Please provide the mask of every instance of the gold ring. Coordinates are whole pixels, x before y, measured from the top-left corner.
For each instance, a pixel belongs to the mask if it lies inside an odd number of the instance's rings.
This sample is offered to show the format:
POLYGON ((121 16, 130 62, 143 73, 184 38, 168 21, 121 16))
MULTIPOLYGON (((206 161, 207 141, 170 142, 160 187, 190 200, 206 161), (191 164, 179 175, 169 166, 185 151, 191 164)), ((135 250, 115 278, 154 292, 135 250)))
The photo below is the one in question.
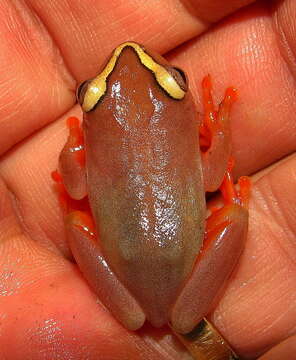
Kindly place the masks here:
POLYGON ((189 333, 184 335, 173 331, 178 338, 184 345, 188 350, 194 359, 201 360, 239 360, 239 358, 234 352, 229 345, 222 336, 208 320, 205 318, 189 333))

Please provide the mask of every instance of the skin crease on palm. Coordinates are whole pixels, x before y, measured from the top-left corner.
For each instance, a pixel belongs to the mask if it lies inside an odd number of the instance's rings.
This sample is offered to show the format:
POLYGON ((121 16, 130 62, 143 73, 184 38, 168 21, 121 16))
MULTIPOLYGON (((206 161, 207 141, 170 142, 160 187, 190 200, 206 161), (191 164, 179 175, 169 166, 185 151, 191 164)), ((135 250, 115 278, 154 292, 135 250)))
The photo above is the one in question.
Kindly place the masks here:
POLYGON ((200 81, 209 72, 213 78, 215 102, 220 101, 227 86, 234 85, 239 89, 239 98, 232 112, 233 155, 236 161, 235 175, 252 175, 253 185, 250 203, 250 224, 246 249, 220 301, 208 317, 243 358, 267 360, 291 359, 296 352, 296 236, 296 199, 295 195, 296 173, 296 4, 295 0, 269 1, 172 0, 80 1, 2 0, 0 4, 0 64, 1 68, 0 119, 0 359, 191 359, 186 352, 170 334, 168 329, 155 330, 148 326, 135 333, 129 332, 116 322, 91 291, 74 262, 66 242, 61 212, 49 173, 57 166, 58 156, 67 136, 65 119, 70 115, 82 116, 75 102, 75 91, 77 83, 96 74, 99 66, 114 47, 129 39, 150 46, 187 72, 198 110, 202 114, 200 81))

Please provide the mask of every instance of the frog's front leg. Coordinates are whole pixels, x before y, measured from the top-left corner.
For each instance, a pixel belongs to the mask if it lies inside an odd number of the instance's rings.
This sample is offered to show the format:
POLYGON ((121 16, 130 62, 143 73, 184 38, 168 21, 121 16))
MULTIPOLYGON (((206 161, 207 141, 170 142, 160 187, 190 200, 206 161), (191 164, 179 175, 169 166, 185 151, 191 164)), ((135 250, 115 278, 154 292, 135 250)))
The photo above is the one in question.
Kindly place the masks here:
POLYGON ((214 106, 211 93, 212 87, 210 76, 206 76, 202 82, 203 100, 205 112, 203 120, 200 127, 200 142, 203 170, 205 191, 213 192, 217 190, 221 184, 227 167, 231 152, 231 139, 229 115, 232 105, 237 98, 237 91, 231 87, 227 89, 223 100, 219 106, 217 111, 214 106))
POLYGON ((84 142, 82 129, 81 129, 78 118, 74 117, 67 118, 67 124, 69 131, 68 138, 61 152, 59 159, 59 167, 65 187, 69 196, 73 199, 79 200, 83 198, 87 195, 86 183, 85 164, 85 159, 84 142))
POLYGON ((235 190, 231 176, 232 161, 229 166, 220 189, 223 195, 224 201, 224 207, 213 210, 212 214, 207 220, 206 230, 204 243, 190 278, 183 289, 176 302, 172 310, 171 317, 172 328, 176 331, 184 334, 191 331, 199 323, 201 319, 211 311, 226 282, 233 270, 243 250, 247 234, 248 222, 248 217, 247 204, 248 200, 250 183, 248 178, 244 177, 240 178, 239 182, 240 188, 239 192, 235 190))
POLYGON ((53 172, 53 178, 56 182, 59 195, 60 202, 64 211, 64 217, 67 236, 72 253, 82 272, 94 291, 102 302, 127 329, 135 330, 141 327, 145 320, 145 315, 137 302, 124 286, 118 279, 107 263, 102 253, 99 240, 91 214, 87 196, 87 191, 85 171, 83 141, 83 134, 77 118, 72 117, 68 119, 67 123, 69 130, 69 136, 60 156, 59 166, 61 174, 57 172, 53 172))

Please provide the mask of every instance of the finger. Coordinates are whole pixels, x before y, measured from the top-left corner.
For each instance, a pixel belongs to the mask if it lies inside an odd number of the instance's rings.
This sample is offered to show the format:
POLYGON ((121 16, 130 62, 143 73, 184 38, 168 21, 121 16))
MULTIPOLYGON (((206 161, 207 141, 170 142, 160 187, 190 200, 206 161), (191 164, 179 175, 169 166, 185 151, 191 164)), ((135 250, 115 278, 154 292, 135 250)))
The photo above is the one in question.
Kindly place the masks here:
POLYGON ((131 0, 123 2, 116 0, 111 2, 97 1, 45 1, 32 0, 27 2, 4 0, 0 6, 0 13, 3 20, 0 25, 1 39, 0 49, 1 83, 3 89, 0 100, 0 132, 3 138, 0 144, 0 154, 22 139, 67 111, 74 104, 76 82, 94 75, 98 71, 98 67, 114 47, 121 42, 134 39, 152 46, 155 50, 163 52, 199 34, 207 28, 208 23, 199 18, 199 12, 203 10, 202 16, 217 11, 222 16, 251 1, 243 0, 239 2, 235 0, 228 1, 232 6, 227 6, 225 10, 215 1, 195 3, 183 2, 177 0, 150 2, 142 0, 135 2, 131 0))
POLYGON ((54 119, 57 115, 62 113, 74 103, 74 96, 75 82, 67 70, 60 53, 55 45, 53 40, 39 18, 35 14, 31 13, 25 2, 5 0, 0 4, 0 15, 2 20, 0 26, 1 39, 0 46, 0 58, 1 76, 0 85, 2 89, 0 100, 0 132, 1 136, 0 149, 0 154, 22 139, 54 119))
POLYGON ((215 22, 245 6, 250 4, 255 1, 246 0, 221 2, 220 0, 210 0, 212 1, 204 0, 184 0, 184 3, 194 8, 195 12, 198 16, 198 18, 202 19, 208 23, 212 23, 215 22))
POLYGON ((142 0, 135 2, 130 0, 123 3, 117 0, 111 2, 95 2, 87 0, 82 7, 80 2, 71 2, 71 6, 67 1, 60 1, 55 7, 50 3, 46 5, 41 3, 37 0, 30 0, 30 4, 44 21, 55 37, 68 61, 69 66, 79 79, 84 79, 97 71, 97 64, 105 59, 112 49, 120 43, 129 40, 133 40, 141 42, 152 47, 157 51, 163 53, 173 48, 206 30, 211 22, 217 21, 223 17, 254 1, 252 0, 232 0, 222 4, 220 1, 214 0, 207 1, 203 0, 194 1, 188 0, 181 1, 173 0, 162 0, 157 2, 149 2, 142 0), (73 17, 76 21, 73 26, 69 26, 73 21, 73 17), (56 12, 64 15, 56 17, 56 12))
POLYGON ((296 156, 292 156, 289 160, 282 163, 260 178, 253 186, 250 204, 250 217, 248 241, 237 270, 235 271, 223 298, 215 311, 212 318, 215 324, 240 354, 250 358, 256 357, 282 341, 295 332, 296 308, 296 289, 295 246, 296 224, 295 218, 296 204, 295 199, 296 167, 296 156))
POLYGON ((291 336, 273 348, 257 360, 276 360, 291 359, 291 357, 293 357, 296 352, 296 336, 291 336))
POLYGON ((66 114, 65 117, 38 132, 31 138, 26 140, 18 147, 13 151, 8 152, 2 159, 0 163, 0 173, 8 186, 13 192, 18 200, 20 215, 27 233, 39 243, 46 248, 59 254, 63 254, 66 258, 71 258, 70 250, 66 242, 65 235, 63 217, 59 204, 53 181, 50 176, 51 172, 57 169, 59 155, 68 136, 68 131, 66 125, 66 118, 72 115, 81 116, 77 106, 72 112, 66 114), (21 174, 21 176, 16 176, 16 174, 21 174))
POLYGON ((238 90, 238 100, 234 105, 231 116, 233 151, 236 161, 236 174, 250 174, 272 163, 296 150, 296 136, 294 114, 296 110, 296 102, 295 73, 291 57, 290 62, 285 58, 296 51, 296 39, 295 32, 288 30, 288 23, 291 28, 295 27, 296 22, 296 2, 283 3, 280 8, 270 9, 267 3, 259 4, 243 9, 234 16, 229 18, 222 24, 202 37, 191 42, 177 51, 170 54, 170 60, 187 70, 193 92, 198 101, 198 110, 203 114, 200 83, 205 74, 210 73, 213 79, 214 92, 216 103, 222 100, 226 86, 235 86, 238 90), (283 28, 287 33, 287 37, 283 35, 283 28))

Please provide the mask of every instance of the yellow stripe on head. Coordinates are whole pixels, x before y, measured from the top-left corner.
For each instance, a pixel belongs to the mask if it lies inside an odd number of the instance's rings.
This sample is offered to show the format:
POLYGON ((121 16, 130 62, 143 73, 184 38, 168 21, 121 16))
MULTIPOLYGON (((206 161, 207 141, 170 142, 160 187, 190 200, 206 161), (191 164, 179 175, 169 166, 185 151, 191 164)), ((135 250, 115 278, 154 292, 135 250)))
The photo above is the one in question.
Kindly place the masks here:
POLYGON ((170 73, 169 73, 165 67, 159 64, 149 55, 145 51, 139 44, 132 42, 125 42, 117 47, 114 51, 109 61, 101 73, 90 82, 84 97, 82 105, 82 110, 85 112, 92 110, 97 103, 107 91, 107 79, 113 70, 122 51, 126 47, 132 47, 137 54, 142 64, 148 69, 153 72, 158 83, 172 98, 179 100, 185 96, 185 92, 170 73))

